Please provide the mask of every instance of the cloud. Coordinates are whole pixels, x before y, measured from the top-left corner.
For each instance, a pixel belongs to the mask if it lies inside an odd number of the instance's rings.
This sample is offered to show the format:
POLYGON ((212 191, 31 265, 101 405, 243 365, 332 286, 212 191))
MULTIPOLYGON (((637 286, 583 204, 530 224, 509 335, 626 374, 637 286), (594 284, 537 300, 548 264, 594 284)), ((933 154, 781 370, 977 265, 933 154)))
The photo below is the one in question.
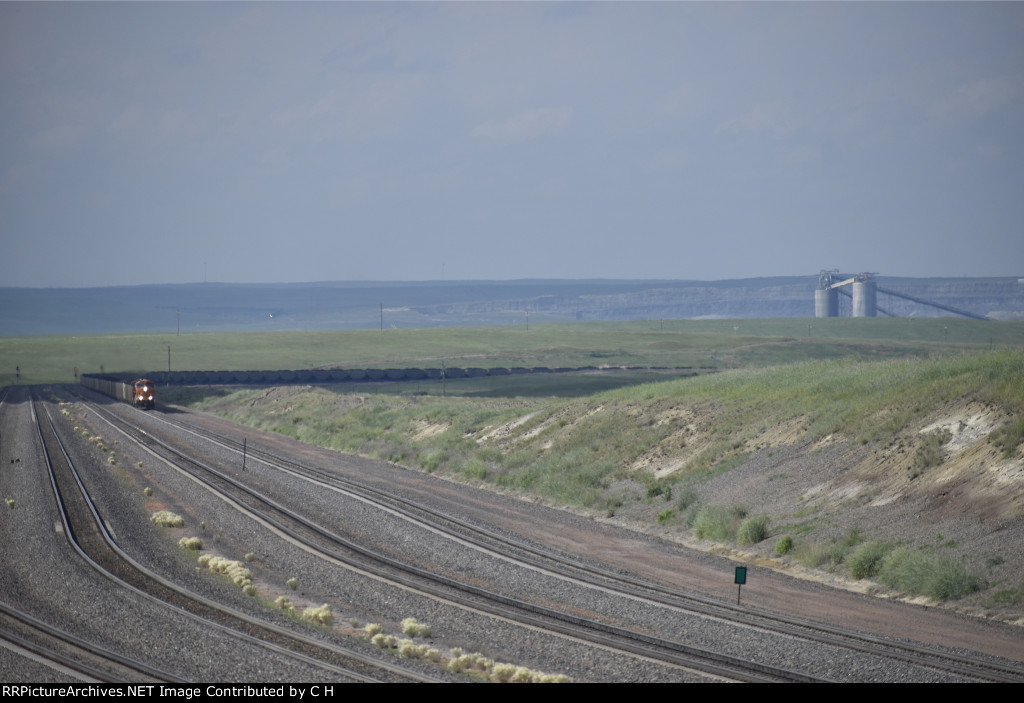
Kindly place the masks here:
POLYGON ((83 136, 84 130, 80 125, 61 124, 39 131, 30 137, 30 143, 34 148, 44 151, 62 151, 78 143, 83 136))
POLYGON ((125 131, 134 131, 140 129, 143 125, 142 109, 137 105, 131 105, 124 109, 111 123, 111 127, 116 130, 125 131))
POLYGON ((1024 76, 1003 76, 994 78, 986 78, 962 84, 951 94, 935 103, 930 111, 932 118, 959 120, 964 119, 977 119, 1020 97, 1024 91, 1024 76))
POLYGON ((493 121, 484 123, 476 127, 474 135, 498 141, 506 144, 524 142, 549 134, 561 132, 568 125, 570 118, 570 112, 568 108, 562 107, 546 107, 527 111, 509 118, 504 121, 493 121))
POLYGON ((188 139, 196 136, 199 132, 199 124, 192 113, 182 108, 177 108, 167 112, 160 118, 159 125, 161 137, 165 139, 188 139))
POLYGON ((768 103, 761 103, 753 107, 749 112, 726 120, 717 127, 716 132, 744 132, 757 134, 768 133, 775 139, 785 139, 794 135, 802 125, 799 119, 791 115, 789 110, 779 101, 775 101, 768 103))

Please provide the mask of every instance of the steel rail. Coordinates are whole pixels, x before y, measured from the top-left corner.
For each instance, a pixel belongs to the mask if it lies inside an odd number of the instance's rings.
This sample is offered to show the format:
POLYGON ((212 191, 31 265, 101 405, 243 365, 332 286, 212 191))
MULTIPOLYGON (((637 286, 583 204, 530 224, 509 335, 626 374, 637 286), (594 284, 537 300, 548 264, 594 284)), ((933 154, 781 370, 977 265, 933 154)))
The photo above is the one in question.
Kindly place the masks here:
POLYGON ((461 601, 470 596, 472 609, 619 651, 625 651, 654 660, 729 678, 752 681, 822 681, 817 677, 694 647, 610 624, 599 622, 495 592, 400 561, 340 536, 312 521, 296 514, 278 502, 220 471, 186 455, 147 432, 140 431, 122 418, 98 407, 92 408, 126 436, 157 453, 169 453, 163 460, 178 464, 184 462, 211 478, 194 477, 220 493, 227 489, 214 487, 213 480, 267 507, 260 509, 244 504, 235 496, 222 496, 246 510, 263 512, 259 518, 291 538, 349 566, 424 594, 451 602, 453 591, 461 601), (299 529, 315 533, 318 539, 340 547, 356 557, 339 552, 335 547, 314 545, 299 529), (273 511, 274 517, 262 511, 273 511))
MULTIPOLYGON (((610 590, 621 595, 740 625, 754 627, 811 641, 975 679, 996 682, 1024 682, 1024 665, 1008 661, 1001 663, 977 657, 941 652, 929 647, 908 642, 895 642, 885 638, 747 606, 742 607, 697 594, 687 593, 630 577, 593 565, 569 561, 564 557, 486 529, 375 487, 294 462, 253 446, 247 446, 248 455, 280 470, 289 471, 301 478, 319 481, 384 509, 399 513, 411 521, 419 523, 502 558, 591 586, 610 590), (510 548, 525 556, 509 556, 510 548), (454 530, 441 524, 445 522, 455 526, 454 530)), ((187 423, 156 418, 233 451, 241 453, 241 442, 187 423)))
MULTIPOLYGON (((438 680, 374 658, 315 639, 252 617, 182 588, 142 565, 121 549, 112 536, 100 516, 52 423, 52 419, 47 415, 52 433, 87 509, 91 513, 97 534, 111 554, 107 558, 116 560, 115 567, 122 573, 116 574, 93 558, 79 545, 80 535, 72 525, 51 466, 51 477, 58 499, 69 540, 82 557, 110 580, 128 587, 162 604, 177 602, 182 612, 207 626, 213 625, 235 636, 341 676, 364 682, 378 682, 382 679, 328 662, 329 658, 353 660, 362 666, 382 671, 405 680, 429 682, 438 680), (154 592, 161 592, 163 597, 157 597, 154 592)), ((49 451, 46 464, 50 465, 49 451)))

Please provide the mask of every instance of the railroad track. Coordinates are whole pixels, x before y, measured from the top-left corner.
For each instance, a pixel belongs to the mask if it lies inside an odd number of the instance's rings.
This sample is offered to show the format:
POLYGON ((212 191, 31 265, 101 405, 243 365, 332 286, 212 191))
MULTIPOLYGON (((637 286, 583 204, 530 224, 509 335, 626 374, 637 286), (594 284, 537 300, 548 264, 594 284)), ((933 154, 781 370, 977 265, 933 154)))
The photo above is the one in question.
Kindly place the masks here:
MULTIPOLYGON (((255 490, 244 482, 190 456, 195 452, 176 448, 104 408, 93 405, 92 410, 125 436, 189 475, 286 538, 351 570, 459 607, 521 625, 605 648, 728 680, 745 681, 821 681, 816 677, 695 647, 675 641, 516 598, 419 567, 358 544, 287 508, 276 499, 255 490)), ((270 456, 262 456, 261 461, 270 461, 270 456)))
MULTIPOLYGON (((895 642, 883 638, 750 607, 741 607, 691 593, 685 593, 590 564, 580 562, 468 522, 450 514, 428 508, 388 491, 292 461, 254 447, 245 446, 244 450, 249 457, 296 476, 324 484, 396 513, 429 529, 440 532, 480 550, 592 588, 600 588, 681 611, 799 638, 820 644, 896 660, 978 681, 995 682, 1024 682, 1024 665, 1012 662, 1001 663, 975 656, 950 654, 910 642, 895 642)), ((241 442, 193 424, 159 419, 241 454, 243 447, 241 442)))
POLYGON ((44 622, 22 610, 0 603, 0 639, 5 647, 56 672, 73 678, 83 683, 129 683, 148 682, 183 683, 184 679, 136 659, 125 656, 85 640, 44 622))
MULTIPOLYGON (((591 589, 600 589, 674 610, 855 652, 897 661, 975 681, 1024 681, 1024 667, 1013 663, 1003 664, 979 657, 958 656, 912 643, 896 643, 885 639, 756 609, 740 607, 644 581, 592 565, 569 560, 565 556, 493 532, 449 514, 427 508, 393 493, 275 455, 250 445, 244 449, 251 460, 357 498, 477 550, 591 589)), ((634 652, 659 659, 658 649, 707 658, 708 653, 694 651, 684 645, 573 616, 438 576, 354 545, 336 535, 326 534, 315 525, 306 524, 304 528, 320 532, 320 538, 374 561, 454 591, 489 600, 527 614, 599 632, 602 636, 619 637, 643 644, 634 652)), ((153 416, 156 421, 165 422, 239 454, 244 450, 240 441, 179 420, 173 423, 161 416, 153 416)), ((222 472, 203 465, 199 470, 273 510, 288 512, 271 499, 256 492, 222 472)), ((808 676, 771 667, 756 674, 778 680, 810 680, 808 676)), ((741 678, 735 659, 725 656, 726 668, 714 670, 718 675, 741 678)), ((164 449, 181 461, 193 462, 165 444, 164 449)), ((609 640, 601 640, 605 646, 617 646, 609 640)), ((142 441, 157 441, 147 434, 142 441)), ((692 659, 686 666, 697 666, 692 659)), ((578 630, 572 636, 582 636, 578 630)))
MULTIPOLYGON (((402 681, 433 681, 437 679, 259 620, 187 591, 143 566, 120 549, 106 527, 87 491, 43 403, 33 398, 33 413, 66 534, 79 555, 111 581, 138 591, 161 603, 178 608, 201 621, 205 627, 217 627, 237 637, 321 670, 336 680, 359 682, 402 681)), ((176 677, 157 672, 153 675, 167 681, 176 681, 176 677)))

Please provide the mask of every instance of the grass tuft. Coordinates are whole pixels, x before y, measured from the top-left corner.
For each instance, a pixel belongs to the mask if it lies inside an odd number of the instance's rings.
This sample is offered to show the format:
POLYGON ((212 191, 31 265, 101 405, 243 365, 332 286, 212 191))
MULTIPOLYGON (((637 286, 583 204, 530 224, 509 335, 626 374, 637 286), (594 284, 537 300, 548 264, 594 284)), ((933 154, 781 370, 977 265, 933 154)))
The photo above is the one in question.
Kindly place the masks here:
POLYGON ((330 626, 333 622, 333 616, 331 608, 329 604, 324 604, 318 608, 314 607, 307 608, 303 611, 302 618, 303 620, 330 626))
POLYGON ((196 537, 189 538, 181 538, 178 543, 179 547, 187 550, 198 551, 202 549, 203 545, 202 541, 196 537))
POLYGON ((158 511, 151 516, 151 520, 156 526, 175 528, 184 526, 184 519, 180 516, 169 511, 158 511))
POLYGON ((857 580, 876 576, 881 569, 883 560, 892 548, 892 544, 876 541, 862 543, 851 555, 848 562, 851 574, 857 580))
POLYGON ((746 516, 746 510, 741 507, 727 508, 723 506, 711 505, 706 505, 701 507, 696 516, 693 526, 693 535, 699 539, 708 539, 721 542, 733 541, 736 537, 742 521, 746 516))
POLYGON ((430 637, 431 633, 431 629, 429 625, 420 623, 414 618, 407 618, 402 621, 401 626, 402 632, 411 637, 430 637))
POLYGON ((1012 458, 1016 453, 1018 448, 1024 441, 1024 417, 1009 421, 992 433, 991 439, 1003 452, 1003 457, 1007 459, 1012 458))
POLYGON ((768 538, 768 520, 767 516, 757 516, 748 518, 741 523, 737 533, 737 542, 741 545, 751 545, 756 544, 768 538))
POLYGON ((924 434, 915 453, 911 470, 911 478, 917 478, 926 470, 940 465, 945 458, 944 445, 948 443, 952 437, 951 433, 947 430, 941 430, 924 434))

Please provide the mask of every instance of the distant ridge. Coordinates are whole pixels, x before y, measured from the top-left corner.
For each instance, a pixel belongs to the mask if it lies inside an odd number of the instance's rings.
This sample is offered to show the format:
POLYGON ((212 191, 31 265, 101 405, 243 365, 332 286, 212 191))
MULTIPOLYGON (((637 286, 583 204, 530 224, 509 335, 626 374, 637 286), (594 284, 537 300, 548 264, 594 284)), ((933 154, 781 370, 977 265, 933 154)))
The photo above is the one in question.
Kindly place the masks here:
MULTIPOLYGON (((714 281, 628 280, 560 280, 381 282, 324 282, 293 284, 229 284, 219 283, 165 284, 73 289, 0 288, 0 335, 105 334, 136 332, 176 333, 179 322, 181 332, 249 331, 377 328, 383 319, 384 327, 419 327, 499 324, 527 324, 551 321, 718 318, 813 317, 817 274, 810 276, 771 277, 714 281)), ((878 276, 879 286, 996 319, 1024 319, 1024 285, 1016 278, 903 278, 878 276)), ((950 314, 927 306, 889 297, 882 306, 901 317, 931 317, 950 314)))

